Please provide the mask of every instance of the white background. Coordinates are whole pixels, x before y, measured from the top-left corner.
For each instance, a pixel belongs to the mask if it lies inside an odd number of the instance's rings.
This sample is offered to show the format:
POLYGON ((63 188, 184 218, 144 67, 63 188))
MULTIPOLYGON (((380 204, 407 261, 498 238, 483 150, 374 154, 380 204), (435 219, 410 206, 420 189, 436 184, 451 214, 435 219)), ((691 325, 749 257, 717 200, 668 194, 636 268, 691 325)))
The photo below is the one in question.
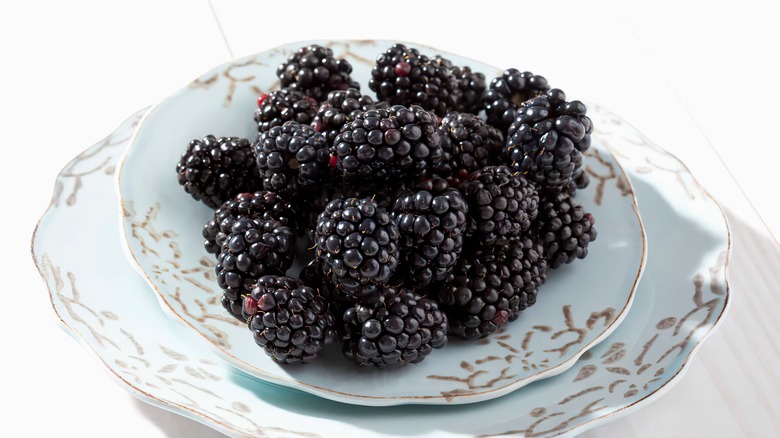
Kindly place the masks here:
POLYGON ((780 236, 780 211, 777 207, 780 122, 779 15, 770 2, 570 2, 471 2, 459 5, 442 2, 257 2, 220 0, 111 2, 78 0, 66 2, 45 1, 5 2, 0 7, 2 165, 4 252, 2 273, 6 281, 0 315, 3 420, 0 435, 131 436, 217 436, 205 427, 136 401, 113 382, 90 355, 56 326, 46 291, 29 255, 29 242, 35 223, 47 207, 56 174, 71 158, 112 131, 128 115, 159 100, 217 64, 290 41, 329 38, 378 38, 416 41, 499 66, 520 68, 542 74, 573 98, 596 102, 619 114, 660 145, 678 155, 726 207, 733 226, 734 250, 731 278, 735 304, 724 325, 704 346, 684 380, 657 402, 642 411, 584 434, 589 437, 780 435, 780 344, 776 316, 780 254, 770 232, 780 236))

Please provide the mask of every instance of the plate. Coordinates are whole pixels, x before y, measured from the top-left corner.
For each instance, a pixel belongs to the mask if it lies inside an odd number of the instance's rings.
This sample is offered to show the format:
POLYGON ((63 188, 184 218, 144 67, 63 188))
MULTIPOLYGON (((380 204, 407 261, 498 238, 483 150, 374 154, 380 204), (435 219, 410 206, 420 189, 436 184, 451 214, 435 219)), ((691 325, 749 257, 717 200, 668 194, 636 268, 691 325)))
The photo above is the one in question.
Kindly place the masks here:
POLYGON ((510 434, 544 437, 571 436, 634 411, 658 398, 682 378, 696 351, 722 321, 731 297, 726 277, 730 245, 728 227, 716 202, 697 184, 684 165, 602 108, 591 106, 604 142, 620 157, 635 184, 635 189, 646 211, 645 224, 653 248, 631 312, 621 326, 602 343, 585 353, 571 370, 489 402, 457 406, 400 406, 378 409, 341 404, 252 379, 226 365, 191 332, 167 318, 144 283, 127 263, 117 238, 113 240, 116 200, 111 176, 118 158, 142 113, 136 114, 105 140, 80 154, 64 169, 57 180, 51 206, 40 220, 32 241, 33 258, 48 289, 53 309, 63 328, 99 360, 119 385, 140 399, 198 421, 230 436, 336 436, 387 437, 398 432, 399 423, 409 436, 492 436, 510 434))
MULTIPOLYGON (((214 259, 202 247, 201 228, 213 215, 212 211, 186 194, 178 184, 173 170, 189 140, 209 134, 254 137, 256 129, 251 117, 258 93, 275 87, 275 67, 304 43, 295 43, 219 66, 155 106, 141 123, 120 167, 118 181, 125 235, 129 257, 157 294, 163 307, 188 328, 197 332, 222 358, 252 376, 343 402, 375 406, 407 403, 430 404, 453 404, 478 402, 504 395, 533 381, 565 371, 588 348, 598 343, 616 328, 628 310, 645 262, 646 241, 630 184, 618 165, 595 135, 584 165, 595 181, 577 197, 597 219, 598 239, 589 249, 589 255, 585 260, 555 271, 541 290, 536 304, 502 332, 478 342, 453 341, 420 364, 392 370, 358 367, 340 354, 340 348, 329 348, 320 360, 301 366, 280 366, 255 345, 251 332, 221 309, 221 292, 214 278, 214 259)), ((393 44, 389 41, 363 42, 346 41, 327 44, 354 65, 353 78, 367 85, 374 56, 393 44)), ((495 68, 442 52, 456 64, 469 65, 479 71, 494 72, 495 68)), ((429 53, 441 53, 433 49, 422 49, 429 53)))

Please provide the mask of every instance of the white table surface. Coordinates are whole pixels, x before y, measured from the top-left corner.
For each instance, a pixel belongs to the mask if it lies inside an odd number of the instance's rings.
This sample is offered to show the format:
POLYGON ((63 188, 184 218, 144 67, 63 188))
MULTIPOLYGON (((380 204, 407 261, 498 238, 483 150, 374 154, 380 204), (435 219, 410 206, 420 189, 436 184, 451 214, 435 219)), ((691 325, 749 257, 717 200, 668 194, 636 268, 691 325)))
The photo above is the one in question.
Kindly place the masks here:
POLYGON ((4 155, 1 176, 6 201, 2 216, 6 246, 2 273, 7 280, 1 312, 3 418, 0 435, 149 437, 172 436, 206 437, 219 435, 202 425, 141 403, 112 382, 98 362, 56 325, 44 286, 29 256, 29 240, 35 223, 47 207, 56 174, 74 156, 109 133, 132 112, 156 102, 216 64, 290 41, 325 38, 377 38, 415 41, 505 67, 517 67, 545 75, 571 97, 597 102, 625 118, 656 142, 681 158, 724 206, 731 222, 734 248, 730 274, 733 306, 723 325, 702 347, 685 378, 660 400, 638 412, 583 434, 588 437, 727 436, 780 436, 780 250, 773 236, 780 236, 780 210, 777 206, 780 121, 780 83, 778 14, 770 2, 643 2, 639 5, 626 2, 470 2, 470 6, 447 5, 443 2, 260 2, 220 0, 108 2, 77 0, 68 2, 4 2, 0 7, 0 31, 3 59, 0 80, 4 155))

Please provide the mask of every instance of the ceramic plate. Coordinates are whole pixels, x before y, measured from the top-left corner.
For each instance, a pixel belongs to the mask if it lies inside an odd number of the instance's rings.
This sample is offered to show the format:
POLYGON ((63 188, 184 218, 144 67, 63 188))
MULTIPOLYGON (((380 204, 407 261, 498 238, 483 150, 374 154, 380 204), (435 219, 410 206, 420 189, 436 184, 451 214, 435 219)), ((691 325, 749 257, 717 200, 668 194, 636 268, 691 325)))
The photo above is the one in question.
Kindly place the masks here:
MULTIPOLYGON (((114 223, 116 202, 111 175, 141 112, 123 124, 114 134, 75 158, 59 176, 50 208, 40 221, 33 239, 33 257, 47 286, 54 310, 63 327, 96 356, 121 386, 143 400, 201 422, 231 436, 309 437, 326 436, 378 437, 395 435, 401 423, 409 436, 490 436, 511 434, 542 437, 571 436, 635 410, 656 399, 681 379, 695 352, 720 323, 731 299, 726 274, 730 244, 728 229, 717 203, 703 190, 678 160, 657 148, 615 116, 598 107, 591 106, 602 139, 622 160, 634 181, 636 191, 646 210, 645 223, 653 249, 630 316, 606 341, 585 353, 571 370, 489 402, 457 406, 401 406, 376 409, 332 402, 250 378, 226 365, 191 332, 166 317, 143 282, 126 262, 119 241, 108 237, 117 233, 114 223)), ((574 336, 583 326, 576 322, 569 329, 574 336)))
MULTIPOLYGON (((303 43, 295 43, 220 66, 155 106, 143 120, 120 167, 119 186, 125 237, 130 258, 155 291, 164 307, 190 329, 200 334, 225 360, 253 376, 343 402, 367 405, 389 405, 405 403, 451 404, 476 402, 500 396, 536 380, 557 374, 571 366, 582 353, 612 332, 627 313, 644 264, 646 243, 630 184, 618 165, 596 135, 584 165, 594 181, 587 189, 578 193, 578 199, 595 215, 599 236, 585 260, 555 271, 541 289, 537 303, 503 332, 477 342, 451 341, 446 348, 436 351, 421 364, 390 370, 356 366, 340 354, 340 348, 330 348, 321 359, 305 366, 280 366, 255 345, 251 332, 225 312, 220 303, 221 291, 215 282, 214 260, 202 247, 202 227, 213 215, 212 211, 186 194, 179 186, 173 169, 188 141, 210 133, 254 138, 256 131, 252 116, 258 94, 275 86, 275 67, 303 43)), ((373 59, 392 42, 331 42, 335 55, 347 58, 354 67, 353 77, 362 84, 367 84, 373 59)), ((444 53, 457 64, 468 64, 480 71, 495 72, 496 68, 444 53)))

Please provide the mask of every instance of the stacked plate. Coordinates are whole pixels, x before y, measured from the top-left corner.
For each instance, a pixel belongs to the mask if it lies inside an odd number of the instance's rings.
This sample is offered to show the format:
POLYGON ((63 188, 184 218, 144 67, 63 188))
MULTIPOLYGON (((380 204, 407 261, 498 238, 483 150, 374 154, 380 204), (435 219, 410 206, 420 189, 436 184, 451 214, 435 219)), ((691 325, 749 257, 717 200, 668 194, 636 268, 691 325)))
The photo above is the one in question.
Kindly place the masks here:
MULTIPOLYGON (((597 219, 599 237, 584 260, 554 271, 541 289, 537 304, 504 330, 478 342, 453 342, 417 365, 388 370, 356 367, 332 348, 321 359, 305 366, 278 366, 254 344, 250 332, 222 309, 211 256, 202 249, 199 233, 213 213, 181 190, 172 170, 188 140, 209 134, 253 137, 256 129, 250 117, 258 94, 276 86, 274 70, 301 42, 221 65, 152 108, 136 113, 103 141, 80 154, 60 173, 51 206, 38 225, 33 244, 34 258, 49 289, 53 306, 64 327, 94 353, 122 386, 145 401, 192 418, 232 436, 281 436, 500 435, 554 436, 576 434, 637 409, 661 395, 681 377, 695 351, 720 322, 730 302, 726 274, 730 246, 728 228, 719 207, 679 160, 651 143, 622 120, 595 104, 587 105, 595 126, 593 145, 584 163, 593 183, 576 196, 597 219)), ((388 41, 319 41, 352 63, 356 81, 366 84, 375 55, 393 43, 388 41)), ((458 64, 491 74, 496 68, 428 48, 427 53, 440 53, 458 64)))

